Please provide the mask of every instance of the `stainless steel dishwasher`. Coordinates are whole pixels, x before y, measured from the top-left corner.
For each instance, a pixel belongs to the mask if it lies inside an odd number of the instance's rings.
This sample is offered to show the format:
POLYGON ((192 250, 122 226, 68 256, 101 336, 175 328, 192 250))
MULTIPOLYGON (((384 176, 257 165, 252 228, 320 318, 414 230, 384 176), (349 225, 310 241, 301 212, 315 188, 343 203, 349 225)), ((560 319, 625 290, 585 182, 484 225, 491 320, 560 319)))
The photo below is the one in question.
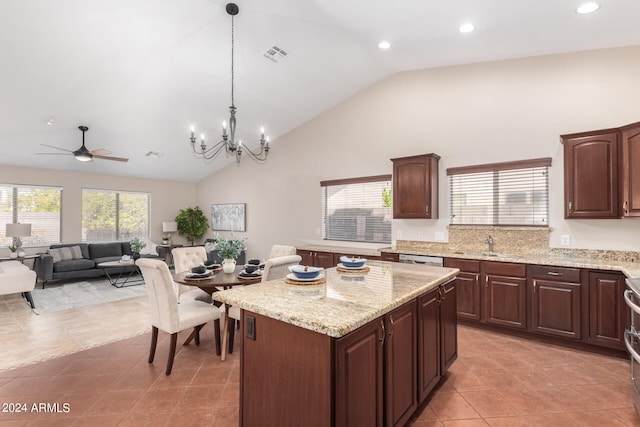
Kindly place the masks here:
POLYGON ((640 330, 636 328, 640 327, 640 279, 626 279, 627 289, 624 294, 625 301, 631 311, 631 323, 628 329, 625 330, 625 344, 630 356, 631 380, 634 390, 633 395, 634 405, 638 414, 640 414, 640 378, 636 378, 640 373, 640 330))
POLYGON ((407 263, 422 264, 443 267, 443 258, 439 257, 419 255, 405 254, 399 254, 399 262, 403 263, 407 263))

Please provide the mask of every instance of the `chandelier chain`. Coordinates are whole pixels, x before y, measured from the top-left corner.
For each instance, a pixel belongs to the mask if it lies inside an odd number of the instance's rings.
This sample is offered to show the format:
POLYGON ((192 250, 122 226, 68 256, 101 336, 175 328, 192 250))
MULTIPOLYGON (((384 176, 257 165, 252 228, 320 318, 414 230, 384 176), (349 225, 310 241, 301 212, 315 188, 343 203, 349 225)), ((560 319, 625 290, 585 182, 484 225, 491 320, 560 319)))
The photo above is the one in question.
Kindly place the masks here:
POLYGON ((234 96, 234 49, 235 44, 234 21, 234 17, 232 14, 231 19, 231 74, 231 95, 232 107, 235 107, 234 96))

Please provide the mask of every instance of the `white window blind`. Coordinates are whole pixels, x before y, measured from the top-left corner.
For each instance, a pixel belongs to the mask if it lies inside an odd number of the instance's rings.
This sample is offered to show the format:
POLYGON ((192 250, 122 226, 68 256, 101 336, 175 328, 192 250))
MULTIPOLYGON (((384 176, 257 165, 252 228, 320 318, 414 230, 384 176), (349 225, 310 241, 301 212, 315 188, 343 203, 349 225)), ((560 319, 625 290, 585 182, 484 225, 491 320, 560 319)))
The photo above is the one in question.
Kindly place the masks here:
POLYGON ((129 240, 135 237, 142 238, 147 238, 149 234, 149 206, 150 197, 148 193, 82 189, 82 240, 86 242, 129 240))
POLYGON ((47 246, 61 241, 62 221, 62 188, 56 187, 32 186, 0 184, 0 240, 3 245, 11 245, 13 238, 5 236, 7 223, 16 223, 31 224, 31 236, 21 237, 23 247, 36 246, 47 246))
POLYGON ((326 240, 391 243, 391 222, 392 218, 391 197, 391 175, 382 176, 367 177, 321 182, 322 190, 322 218, 323 224, 322 237, 326 240))
POLYGON ((548 169, 551 165, 551 158, 520 161, 448 169, 450 197, 450 223, 468 225, 474 224, 487 225, 523 225, 548 226, 549 197, 548 182, 548 169))

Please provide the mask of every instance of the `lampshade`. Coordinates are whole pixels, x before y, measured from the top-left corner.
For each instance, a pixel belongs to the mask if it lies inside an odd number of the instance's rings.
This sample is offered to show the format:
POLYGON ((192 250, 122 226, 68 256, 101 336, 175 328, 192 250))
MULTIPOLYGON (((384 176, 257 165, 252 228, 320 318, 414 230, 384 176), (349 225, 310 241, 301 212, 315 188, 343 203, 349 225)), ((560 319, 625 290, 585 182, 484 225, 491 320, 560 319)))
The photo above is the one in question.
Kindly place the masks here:
POLYGON ((6 224, 6 231, 5 233, 6 237, 26 237, 31 235, 31 224, 26 224, 14 223, 12 224, 6 224))
POLYGON ((168 232, 175 232, 178 230, 177 227, 177 222, 163 222, 162 224, 162 228, 163 232, 167 233, 168 232))

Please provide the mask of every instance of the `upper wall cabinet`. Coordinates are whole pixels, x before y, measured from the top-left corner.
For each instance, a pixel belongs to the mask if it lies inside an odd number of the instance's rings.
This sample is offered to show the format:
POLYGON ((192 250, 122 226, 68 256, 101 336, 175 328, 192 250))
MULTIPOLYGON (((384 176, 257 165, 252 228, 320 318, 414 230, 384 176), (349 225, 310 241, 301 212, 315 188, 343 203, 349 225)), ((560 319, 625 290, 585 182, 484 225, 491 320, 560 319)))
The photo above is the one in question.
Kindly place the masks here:
POLYGON ((393 218, 415 218, 438 219, 438 161, 441 157, 433 153, 415 156, 391 159, 393 163, 393 218))
POLYGON ((622 149, 621 166, 622 180, 621 193, 622 215, 630 217, 640 217, 640 122, 621 128, 621 141, 622 149))
POLYGON ((609 129, 603 131, 566 135, 561 136, 564 146, 565 207, 565 218, 619 218, 618 201, 618 159, 619 133, 617 129, 609 129))
POLYGON ((605 218, 640 217, 640 121, 623 127, 568 135, 563 135, 565 170, 565 218, 605 218))

